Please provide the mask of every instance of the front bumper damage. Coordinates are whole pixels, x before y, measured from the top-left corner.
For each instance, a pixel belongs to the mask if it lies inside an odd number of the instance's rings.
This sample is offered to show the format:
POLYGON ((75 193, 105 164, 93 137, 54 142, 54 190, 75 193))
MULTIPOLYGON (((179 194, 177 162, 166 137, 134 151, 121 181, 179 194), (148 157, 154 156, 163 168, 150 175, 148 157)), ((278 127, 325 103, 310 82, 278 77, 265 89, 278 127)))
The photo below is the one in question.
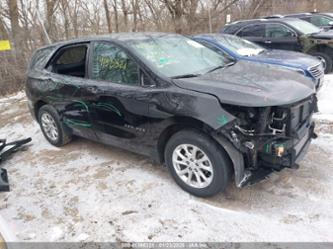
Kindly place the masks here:
MULTIPOLYGON (((0 139, 0 163, 4 162, 7 159, 15 152, 22 148, 22 146, 30 142, 32 138, 28 138, 26 139, 20 140, 8 143, 7 144, 5 139, 0 139)), ((0 168, 0 192, 6 192, 10 191, 7 172, 4 168, 0 168)))
POLYGON ((236 122, 228 124, 215 134, 215 139, 222 145, 229 155, 234 166, 236 186, 241 187, 254 184, 264 179, 270 174, 275 171, 280 171, 285 168, 292 168, 297 169, 300 162, 306 154, 312 139, 317 137, 314 131, 315 126, 311 116, 317 107, 317 101, 315 95, 310 98, 290 106, 261 108, 260 114, 251 130, 247 130, 243 128, 236 122))
POLYGON ((310 145, 312 139, 316 138, 318 136, 314 132, 314 124, 312 124, 308 131, 308 134, 307 134, 295 144, 293 146, 293 138, 287 142, 291 145, 290 146, 284 156, 280 157, 273 155, 262 155, 261 159, 260 166, 255 169, 253 169, 244 176, 244 178, 239 187, 242 187, 248 185, 252 185, 264 179, 274 171, 280 171, 285 168, 290 168, 295 169, 299 168, 299 162, 303 159, 307 152, 310 145))

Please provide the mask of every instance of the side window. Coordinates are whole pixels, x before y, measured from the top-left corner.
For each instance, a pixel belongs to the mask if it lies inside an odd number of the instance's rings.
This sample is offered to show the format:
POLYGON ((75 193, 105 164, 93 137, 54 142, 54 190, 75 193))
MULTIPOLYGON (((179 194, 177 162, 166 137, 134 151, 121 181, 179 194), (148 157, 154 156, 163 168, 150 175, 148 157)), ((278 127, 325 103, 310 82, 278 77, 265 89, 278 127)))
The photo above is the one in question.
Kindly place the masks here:
POLYGON ((85 66, 87 50, 87 46, 85 45, 80 45, 78 46, 74 46, 63 48, 59 51, 54 59, 48 67, 48 69, 55 73, 79 77, 85 77, 86 73, 85 66))
POLYGON ((267 24, 266 27, 266 33, 265 37, 270 38, 284 38, 293 37, 294 35, 294 33, 288 28, 282 25, 278 24, 267 24))
POLYGON ((256 25, 251 25, 247 26, 239 31, 237 34, 238 36, 245 37, 264 37, 265 33, 265 24, 260 24, 256 25))
POLYGON ((92 77, 93 79, 109 81, 115 83, 134 85, 139 85, 139 70, 137 65, 122 49, 115 45, 110 43, 105 43, 101 42, 94 44, 93 52, 92 65, 92 77))

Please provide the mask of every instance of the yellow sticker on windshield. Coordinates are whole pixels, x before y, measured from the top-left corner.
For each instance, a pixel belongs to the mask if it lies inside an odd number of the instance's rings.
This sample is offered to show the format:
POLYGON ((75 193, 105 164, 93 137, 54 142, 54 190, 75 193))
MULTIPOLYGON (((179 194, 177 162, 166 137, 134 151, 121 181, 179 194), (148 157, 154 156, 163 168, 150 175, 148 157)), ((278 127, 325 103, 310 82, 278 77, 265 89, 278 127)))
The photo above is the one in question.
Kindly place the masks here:
POLYGON ((11 46, 9 40, 0 40, 0 51, 2 51, 11 50, 11 46))

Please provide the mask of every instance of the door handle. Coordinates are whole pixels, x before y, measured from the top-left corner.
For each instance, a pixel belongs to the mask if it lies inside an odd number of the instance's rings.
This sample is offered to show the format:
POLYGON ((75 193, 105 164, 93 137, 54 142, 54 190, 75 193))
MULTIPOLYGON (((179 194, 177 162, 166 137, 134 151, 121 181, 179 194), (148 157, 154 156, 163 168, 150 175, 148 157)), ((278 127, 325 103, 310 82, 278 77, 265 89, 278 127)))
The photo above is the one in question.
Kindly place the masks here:
POLYGON ((271 44, 273 42, 271 40, 267 40, 263 43, 267 44, 271 44))

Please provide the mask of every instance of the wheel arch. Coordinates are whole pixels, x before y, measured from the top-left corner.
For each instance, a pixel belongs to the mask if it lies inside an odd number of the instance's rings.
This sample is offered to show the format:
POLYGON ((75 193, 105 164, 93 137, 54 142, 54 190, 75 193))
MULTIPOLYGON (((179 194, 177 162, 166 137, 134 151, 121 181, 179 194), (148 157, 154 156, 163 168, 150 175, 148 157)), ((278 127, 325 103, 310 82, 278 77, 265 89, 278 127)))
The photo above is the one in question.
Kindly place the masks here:
POLYGON ((332 57, 333 53, 333 48, 328 46, 327 44, 318 44, 310 48, 307 52, 307 53, 320 52, 324 52, 324 53, 326 52, 330 54, 332 57))
MULTIPOLYGON (((183 117, 178 117, 175 121, 165 128, 158 138, 157 148, 158 158, 158 163, 164 164, 165 162, 164 151, 167 143, 171 137, 176 133, 182 130, 187 129, 193 129, 203 133, 213 140, 226 154, 228 156, 227 160, 229 160, 232 166, 231 169, 232 173, 236 176, 240 175, 243 176, 244 170, 244 163, 242 154, 235 149, 227 139, 223 138, 221 140, 220 136, 216 136, 216 131, 211 127, 205 123, 199 120, 193 118, 183 117)), ((235 184, 238 184, 237 180, 235 184)))
POLYGON ((37 121, 38 119, 38 114, 41 107, 48 104, 48 103, 42 100, 37 100, 39 101, 35 102, 34 107, 34 116, 37 121))

